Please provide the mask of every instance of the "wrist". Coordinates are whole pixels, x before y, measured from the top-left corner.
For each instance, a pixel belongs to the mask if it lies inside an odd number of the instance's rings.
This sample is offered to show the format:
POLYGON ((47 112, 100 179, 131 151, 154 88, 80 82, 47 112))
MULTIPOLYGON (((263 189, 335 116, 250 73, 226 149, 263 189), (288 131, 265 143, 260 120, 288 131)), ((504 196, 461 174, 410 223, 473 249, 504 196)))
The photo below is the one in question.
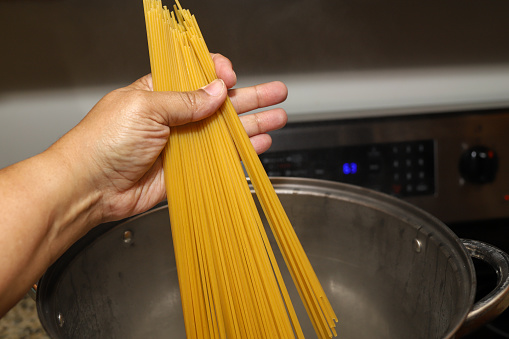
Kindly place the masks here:
POLYGON ((93 171, 94 167, 79 148, 62 149, 59 145, 55 145, 40 155, 47 167, 51 168, 51 172, 45 174, 50 176, 53 183, 49 189, 53 191, 55 195, 55 203, 53 207, 53 226, 60 237, 66 233, 69 240, 74 241, 78 239, 96 225, 102 221, 103 217, 101 205, 101 193, 95 182, 96 176, 93 171))

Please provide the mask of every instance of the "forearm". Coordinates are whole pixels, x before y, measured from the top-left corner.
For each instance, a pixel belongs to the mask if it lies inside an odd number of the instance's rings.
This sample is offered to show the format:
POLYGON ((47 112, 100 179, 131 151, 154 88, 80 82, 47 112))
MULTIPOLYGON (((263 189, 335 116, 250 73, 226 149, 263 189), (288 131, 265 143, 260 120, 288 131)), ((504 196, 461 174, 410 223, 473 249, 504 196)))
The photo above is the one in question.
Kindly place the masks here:
POLYGON ((0 220, 0 316, 4 314, 41 276, 49 265, 55 261, 63 252, 90 229, 95 224, 100 221, 101 216, 97 207, 100 197, 98 191, 94 190, 84 178, 87 173, 81 173, 79 162, 74 163, 67 157, 63 157, 58 150, 51 149, 46 152, 4 169, 0 171, 0 200, 2 204, 0 220))

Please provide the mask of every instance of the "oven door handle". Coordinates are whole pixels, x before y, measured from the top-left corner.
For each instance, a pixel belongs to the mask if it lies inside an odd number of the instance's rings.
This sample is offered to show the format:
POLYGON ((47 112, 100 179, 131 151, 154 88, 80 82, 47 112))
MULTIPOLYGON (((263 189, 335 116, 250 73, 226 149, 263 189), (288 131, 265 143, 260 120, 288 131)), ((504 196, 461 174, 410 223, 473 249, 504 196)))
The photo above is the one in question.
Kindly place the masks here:
POLYGON ((495 271, 497 275, 497 285, 492 291, 474 304, 457 334, 460 337, 486 324, 495 318, 508 308, 509 304, 509 255, 495 247, 489 244, 475 240, 465 239, 461 239, 462 242, 470 256, 488 263, 495 271))

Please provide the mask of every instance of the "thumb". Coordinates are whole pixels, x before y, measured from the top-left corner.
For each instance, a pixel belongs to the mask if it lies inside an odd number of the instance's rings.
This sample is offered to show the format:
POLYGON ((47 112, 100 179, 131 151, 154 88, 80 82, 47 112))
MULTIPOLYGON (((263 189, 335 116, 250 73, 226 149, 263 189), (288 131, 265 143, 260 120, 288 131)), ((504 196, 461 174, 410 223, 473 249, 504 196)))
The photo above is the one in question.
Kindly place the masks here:
POLYGON ((216 112, 225 100, 227 95, 227 91, 224 83, 221 79, 217 79, 198 90, 186 92, 151 92, 154 111, 158 114, 166 125, 171 126, 175 126, 203 119, 211 115, 216 112))

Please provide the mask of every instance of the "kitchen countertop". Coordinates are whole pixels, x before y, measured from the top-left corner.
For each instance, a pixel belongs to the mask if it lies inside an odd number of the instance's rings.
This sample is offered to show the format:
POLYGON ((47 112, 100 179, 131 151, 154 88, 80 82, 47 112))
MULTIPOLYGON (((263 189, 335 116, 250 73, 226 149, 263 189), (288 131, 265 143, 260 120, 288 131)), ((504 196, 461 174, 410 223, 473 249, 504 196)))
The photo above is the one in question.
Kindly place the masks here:
POLYGON ((36 304, 29 296, 25 296, 18 304, 7 313, 4 317, 0 319, 0 339, 49 339, 38 318, 37 313, 36 304))

